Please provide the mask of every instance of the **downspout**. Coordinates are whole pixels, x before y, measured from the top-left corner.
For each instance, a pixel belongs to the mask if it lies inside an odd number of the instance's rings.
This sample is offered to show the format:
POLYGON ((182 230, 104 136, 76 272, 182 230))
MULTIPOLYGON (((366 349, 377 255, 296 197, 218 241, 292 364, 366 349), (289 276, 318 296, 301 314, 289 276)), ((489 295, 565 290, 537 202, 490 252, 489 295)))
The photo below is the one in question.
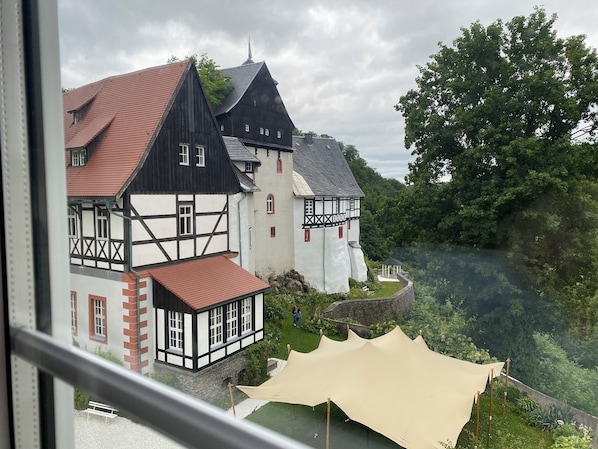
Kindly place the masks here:
POLYGON ((241 192, 243 196, 237 201, 237 205, 238 225, 238 233, 239 255, 239 265, 243 268, 242 248, 241 223, 241 218, 240 203, 245 199, 247 195, 246 192, 241 192))
POLYGON ((135 279, 136 310, 137 357, 138 369, 138 373, 142 375, 141 352, 141 342, 140 319, 140 276, 138 272, 133 269, 132 234, 132 222, 131 218, 113 211, 112 208, 113 204, 109 202, 106 202, 106 207, 110 214, 128 221, 129 232, 128 241, 129 264, 128 271, 134 275, 135 279))
POLYGON ((322 259, 323 263, 323 284, 324 292, 327 293, 326 284, 326 237, 327 239, 326 232, 326 226, 324 223, 323 230, 323 255, 322 259))

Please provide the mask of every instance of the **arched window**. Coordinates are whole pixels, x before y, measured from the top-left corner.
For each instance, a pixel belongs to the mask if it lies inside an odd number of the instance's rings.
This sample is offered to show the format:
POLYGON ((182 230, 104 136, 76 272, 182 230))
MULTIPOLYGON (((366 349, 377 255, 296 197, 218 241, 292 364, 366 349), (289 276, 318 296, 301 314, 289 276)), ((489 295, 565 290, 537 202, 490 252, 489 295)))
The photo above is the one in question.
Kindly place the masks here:
POLYGON ((282 173, 282 159, 279 157, 278 156, 276 164, 277 168, 277 173, 282 173))
POLYGON ((275 209, 274 208, 274 197, 272 194, 268 194, 266 200, 266 210, 268 214, 273 214, 275 209))

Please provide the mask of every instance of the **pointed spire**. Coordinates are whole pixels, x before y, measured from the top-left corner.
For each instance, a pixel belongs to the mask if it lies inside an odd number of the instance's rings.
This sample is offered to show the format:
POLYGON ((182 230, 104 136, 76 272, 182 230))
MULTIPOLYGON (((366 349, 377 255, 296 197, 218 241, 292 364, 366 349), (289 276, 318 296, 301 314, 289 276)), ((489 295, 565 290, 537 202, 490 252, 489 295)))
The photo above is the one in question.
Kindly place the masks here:
POLYGON ((252 64, 255 62, 252 59, 252 55, 251 46, 250 37, 248 37, 248 58, 243 64, 243 65, 252 64))

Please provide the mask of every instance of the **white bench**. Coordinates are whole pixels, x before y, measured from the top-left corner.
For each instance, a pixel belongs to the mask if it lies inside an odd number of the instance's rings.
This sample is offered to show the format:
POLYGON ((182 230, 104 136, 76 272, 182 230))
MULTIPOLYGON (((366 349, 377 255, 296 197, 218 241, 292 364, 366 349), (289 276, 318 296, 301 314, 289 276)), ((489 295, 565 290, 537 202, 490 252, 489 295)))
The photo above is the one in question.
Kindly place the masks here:
POLYGON ((84 410, 87 414, 87 420, 89 419, 89 415, 92 414, 100 416, 105 418, 106 424, 108 419, 112 419, 118 416, 117 414, 118 410, 106 404, 101 403, 94 401, 89 401, 88 408, 84 410))

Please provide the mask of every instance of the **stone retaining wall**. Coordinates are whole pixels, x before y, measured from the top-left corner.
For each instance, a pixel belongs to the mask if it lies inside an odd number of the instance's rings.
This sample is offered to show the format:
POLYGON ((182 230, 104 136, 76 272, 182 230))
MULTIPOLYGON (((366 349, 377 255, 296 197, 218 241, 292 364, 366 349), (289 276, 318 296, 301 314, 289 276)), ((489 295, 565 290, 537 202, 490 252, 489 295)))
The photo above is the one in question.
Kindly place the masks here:
POLYGON ((404 317, 409 311, 414 301, 414 293, 412 281, 406 277, 399 274, 397 276, 403 287, 402 289, 392 296, 387 298, 365 299, 346 300, 334 302, 328 308, 321 312, 320 317, 333 322, 337 324, 341 335, 347 335, 347 323, 339 320, 347 318, 359 322, 360 324, 349 324, 350 328, 359 335, 366 338, 370 336, 369 326, 376 323, 393 320, 396 320, 397 316, 404 317))
MULTIPOLYGON (((509 376, 508 385, 515 388, 521 392, 526 394, 537 402, 543 408, 548 408, 553 405, 561 405, 561 402, 536 390, 509 376)), ((569 407, 574 416, 574 420, 579 424, 582 424, 596 433, 593 441, 593 448, 598 448, 598 418, 573 407, 569 407)), ((505 382, 505 375, 501 373, 501 380, 505 382)))
POLYGON ((229 400, 228 380, 234 385, 238 384, 239 376, 244 367, 244 353, 240 352, 225 359, 198 372, 191 372, 168 365, 155 362, 154 369, 157 374, 169 373, 174 375, 180 383, 181 389, 186 394, 213 404, 229 400))

